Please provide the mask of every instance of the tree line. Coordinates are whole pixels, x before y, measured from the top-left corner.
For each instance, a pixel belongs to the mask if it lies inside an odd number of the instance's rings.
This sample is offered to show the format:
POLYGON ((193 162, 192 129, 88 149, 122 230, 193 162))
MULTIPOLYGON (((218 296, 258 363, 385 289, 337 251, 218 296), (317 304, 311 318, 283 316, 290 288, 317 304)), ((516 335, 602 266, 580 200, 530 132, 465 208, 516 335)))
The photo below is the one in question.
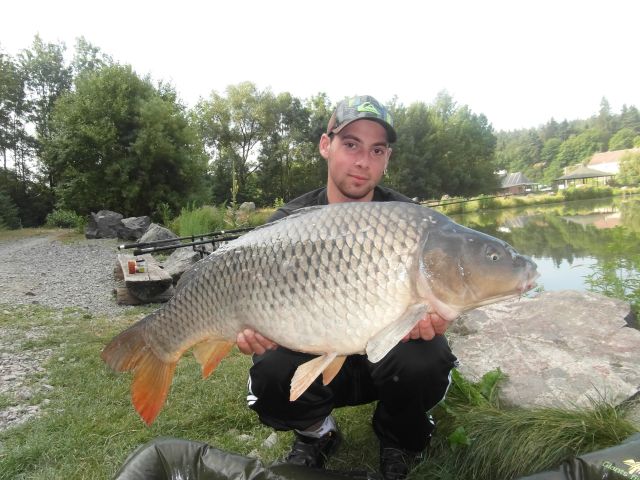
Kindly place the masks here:
MULTIPOLYGON (((224 92, 213 92, 188 109, 172 85, 137 74, 132 66, 119 63, 83 38, 77 39, 71 62, 65 62, 66 46, 62 43, 48 43, 36 36, 31 46, 14 57, 0 52, 0 209, 14 214, 22 226, 40 225, 48 213, 56 209, 73 211, 81 215, 107 208, 128 215, 158 215, 160 210, 178 213, 183 206, 253 201, 262 206, 285 201, 326 183, 326 165, 316 146, 335 105, 323 92, 303 100, 290 94, 258 89, 251 81, 229 86, 224 92)), ((572 140, 578 152, 594 128, 579 122, 549 123, 543 131, 497 133, 484 114, 474 113, 467 105, 458 105, 450 95, 443 91, 431 102, 416 102, 406 106, 393 100, 388 104, 399 136, 383 183, 420 200, 444 195, 467 196, 495 192, 499 184, 498 168, 522 170, 538 179, 537 165, 548 162, 539 172, 544 172, 570 160, 561 145, 572 140)), ((629 128, 637 136, 640 131, 636 107, 628 107, 622 118, 609 114, 601 119, 607 127, 607 142, 626 142, 628 133, 617 133, 629 128)), ((596 148, 605 148, 602 134, 596 148)))
MULTIPOLYGON (((553 118, 543 125, 536 128, 525 129, 508 132, 497 132, 496 167, 512 172, 521 171, 532 181, 552 185, 555 179, 562 176, 565 167, 585 163, 593 154, 598 152, 628 149, 640 146, 640 113, 635 106, 623 105, 619 114, 612 112, 607 98, 602 98, 598 114, 587 119, 557 122, 553 118)), ((621 181, 636 184, 640 181, 640 155, 629 155, 621 164, 621 181)))

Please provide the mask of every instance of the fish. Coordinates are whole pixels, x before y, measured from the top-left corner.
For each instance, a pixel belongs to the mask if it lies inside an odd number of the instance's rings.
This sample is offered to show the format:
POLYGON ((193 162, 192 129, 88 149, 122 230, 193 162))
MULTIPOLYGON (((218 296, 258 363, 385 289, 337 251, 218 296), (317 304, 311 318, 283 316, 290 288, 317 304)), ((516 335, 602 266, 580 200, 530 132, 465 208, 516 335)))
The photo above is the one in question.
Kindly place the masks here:
POLYGON ((473 308, 520 295, 533 288, 538 275, 535 263, 502 240, 460 225, 437 211, 409 202, 349 202, 303 208, 277 221, 259 227, 220 247, 186 272, 169 302, 120 333, 103 350, 100 357, 116 372, 133 371, 131 394, 133 406, 146 424, 151 425, 164 405, 178 361, 190 348, 201 367, 203 378, 207 378, 233 347, 238 333, 249 327, 288 349, 317 355, 298 367, 291 380, 290 400, 295 401, 320 374, 325 385, 329 383, 339 371, 347 355, 365 353, 371 362, 378 362, 428 313, 436 313, 449 322, 473 308))

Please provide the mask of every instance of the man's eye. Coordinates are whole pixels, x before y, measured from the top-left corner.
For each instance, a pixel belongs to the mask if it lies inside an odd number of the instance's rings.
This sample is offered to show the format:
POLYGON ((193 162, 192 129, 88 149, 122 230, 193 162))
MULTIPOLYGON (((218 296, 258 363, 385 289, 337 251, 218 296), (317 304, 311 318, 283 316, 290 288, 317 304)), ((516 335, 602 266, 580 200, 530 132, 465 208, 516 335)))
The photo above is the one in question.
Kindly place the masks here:
POLYGON ((345 142, 345 146, 350 149, 352 149, 356 148, 356 144, 352 142, 345 142))
POLYGON ((386 152, 386 150, 382 148, 377 148, 373 150, 374 155, 379 156, 381 156, 385 154, 386 152))

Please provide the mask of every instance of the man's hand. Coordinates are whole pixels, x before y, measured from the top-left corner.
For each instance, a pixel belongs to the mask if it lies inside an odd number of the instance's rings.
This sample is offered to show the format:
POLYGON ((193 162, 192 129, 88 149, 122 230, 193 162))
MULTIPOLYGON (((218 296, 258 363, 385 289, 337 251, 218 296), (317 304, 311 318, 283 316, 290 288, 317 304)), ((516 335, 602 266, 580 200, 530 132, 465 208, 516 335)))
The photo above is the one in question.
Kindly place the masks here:
POLYGON ((420 320, 414 327, 401 341, 405 342, 412 339, 432 340, 437 334, 442 334, 447 330, 449 323, 437 314, 433 313, 429 313, 426 317, 420 320))
POLYGON ((268 350, 276 349, 278 345, 269 339, 250 329, 246 329, 238 334, 236 342, 240 351, 245 354, 255 354, 262 355, 268 350))

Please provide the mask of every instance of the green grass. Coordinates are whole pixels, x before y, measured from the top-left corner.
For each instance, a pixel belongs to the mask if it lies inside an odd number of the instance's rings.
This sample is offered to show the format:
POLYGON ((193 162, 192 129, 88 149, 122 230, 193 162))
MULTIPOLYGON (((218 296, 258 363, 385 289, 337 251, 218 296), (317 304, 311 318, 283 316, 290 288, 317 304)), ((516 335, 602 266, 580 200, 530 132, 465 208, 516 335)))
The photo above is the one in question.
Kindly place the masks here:
POLYGON ((180 215, 171 221, 169 228, 181 237, 206 233, 216 231, 245 227, 254 227, 263 224, 273 212, 273 209, 257 209, 256 211, 249 213, 242 212, 237 209, 230 208, 223 204, 219 206, 206 205, 198 208, 191 206, 182 209, 180 215))
MULTIPOLYGON (((215 447, 245 455, 255 455, 268 463, 282 457, 291 442, 291 432, 279 432, 277 444, 270 448, 262 444, 273 431, 259 423, 256 415, 245 406, 246 378, 251 359, 236 352, 232 353, 208 379, 202 381, 198 365, 190 354, 179 363, 166 405, 153 425, 148 427, 140 420, 130 403, 130 374, 113 374, 101 361, 98 353, 114 335, 152 310, 151 306, 132 309, 129 314, 116 318, 96 317, 74 309, 56 310, 35 306, 0 306, 0 327, 3 337, 21 351, 34 352, 50 347, 53 352, 44 364, 46 380, 54 390, 36 394, 29 402, 41 404, 42 416, 0 433, 0 479, 86 479, 110 479, 137 447, 158 437, 166 436, 205 442, 215 447), (27 332, 38 332, 31 340, 25 340, 27 332)), ((564 456, 616 444, 635 429, 618 410, 604 403, 594 405, 594 409, 571 411, 550 409, 530 410, 500 408, 496 402, 500 375, 495 372, 478 384, 471 384, 458 376, 445 404, 437 409, 439 428, 430 459, 417 469, 414 478, 499 479, 513 478, 511 474, 552 467, 564 456)), ((338 409, 336 416, 346 438, 344 445, 327 467, 338 469, 377 469, 377 442, 370 426, 373 405, 338 409)), ((10 394, 0 395, 0 408, 19 403, 10 394)))

